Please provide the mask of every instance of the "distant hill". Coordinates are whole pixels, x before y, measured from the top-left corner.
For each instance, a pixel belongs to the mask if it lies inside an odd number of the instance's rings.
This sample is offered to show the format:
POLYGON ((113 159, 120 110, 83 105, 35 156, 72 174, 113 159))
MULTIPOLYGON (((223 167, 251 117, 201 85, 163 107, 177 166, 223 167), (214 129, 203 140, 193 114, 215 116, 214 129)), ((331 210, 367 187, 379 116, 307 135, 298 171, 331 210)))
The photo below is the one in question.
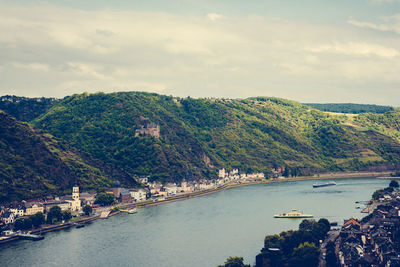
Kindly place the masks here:
POLYGON ((11 95, 4 96, 0 96, 0 110, 2 110, 18 119, 18 120, 28 122, 38 117, 44 113, 48 110, 55 104, 61 101, 60 99, 40 97, 41 98, 32 98, 22 97, 11 95))
POLYGON ((324 104, 316 103, 305 103, 305 105, 310 106, 314 108, 319 110, 328 112, 345 113, 355 114, 366 113, 383 113, 394 110, 394 108, 390 106, 386 106, 366 104, 341 103, 328 103, 324 104))
POLYGON ((115 167, 93 158, 85 153, 80 152, 76 149, 72 148, 64 141, 54 138, 50 134, 42 133, 34 129, 27 124, 18 121, 14 118, 0 110, 0 202, 14 200, 19 200, 37 197, 42 197, 49 194, 58 194, 70 191, 74 184, 78 184, 81 188, 88 189, 99 189, 111 186, 114 180, 119 180, 126 185, 133 186, 137 184, 131 176, 115 167))
POLYGON ((32 125, 67 141, 74 147, 89 154, 93 157, 118 167, 131 175, 151 175, 152 180, 171 181, 215 177, 219 167, 238 168, 242 171, 262 171, 266 173, 277 167, 287 167, 293 175, 302 175, 325 171, 384 169, 395 168, 400 162, 400 144, 395 138, 358 122, 348 123, 342 117, 327 114, 296 102, 278 98, 258 97, 239 100, 227 99, 205 99, 177 98, 156 94, 132 92, 122 92, 109 94, 102 93, 73 95, 64 99, 41 116, 33 121, 32 125), (159 136, 155 124, 159 127, 159 136))

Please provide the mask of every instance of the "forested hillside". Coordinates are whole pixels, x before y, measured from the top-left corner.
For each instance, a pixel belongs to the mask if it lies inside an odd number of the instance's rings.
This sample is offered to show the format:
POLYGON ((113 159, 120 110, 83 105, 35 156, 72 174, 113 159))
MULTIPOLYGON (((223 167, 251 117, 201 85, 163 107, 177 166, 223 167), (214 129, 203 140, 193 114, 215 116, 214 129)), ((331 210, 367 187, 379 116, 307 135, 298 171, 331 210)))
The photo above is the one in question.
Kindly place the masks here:
POLYGON ((355 114, 366 113, 383 113, 394 110, 394 108, 389 106, 374 105, 368 104, 364 104, 342 103, 328 103, 324 104, 320 103, 307 103, 304 105, 307 105, 311 107, 319 110, 328 112, 345 113, 355 114))
POLYGON ((237 168, 243 171, 262 171, 268 173, 272 168, 285 166, 289 167, 293 175, 308 174, 322 171, 361 170, 379 166, 383 168, 391 168, 400 162, 400 147, 398 142, 381 131, 346 124, 340 117, 327 114, 296 102, 282 99, 258 97, 240 100, 176 98, 155 94, 131 92, 106 94, 102 93, 74 95, 66 98, 31 124, 67 141, 73 146, 88 153, 94 157, 123 169, 131 175, 151 175, 152 179, 175 181, 214 176, 218 167, 237 168), (160 138, 145 134, 135 136, 135 132, 150 123, 158 124, 160 128, 160 138))
POLYGON ((32 128, 27 124, 18 121, 14 118, 0 110, 0 202, 14 200, 18 200, 36 197, 41 197, 55 193, 59 194, 65 192, 70 191, 73 185, 77 184, 85 189, 99 189, 107 187, 113 184, 114 179, 118 179, 124 184, 132 186, 136 185, 135 180, 125 172, 116 168, 110 164, 106 164, 72 148, 66 142, 57 139, 48 134, 44 134, 32 128))
POLYGON ((40 98, 32 98, 13 96, 7 95, 5 96, 0 96, 0 110, 2 110, 18 119, 18 120, 28 122, 38 117, 42 114, 49 110, 52 106, 60 101, 59 99, 42 97, 40 98))

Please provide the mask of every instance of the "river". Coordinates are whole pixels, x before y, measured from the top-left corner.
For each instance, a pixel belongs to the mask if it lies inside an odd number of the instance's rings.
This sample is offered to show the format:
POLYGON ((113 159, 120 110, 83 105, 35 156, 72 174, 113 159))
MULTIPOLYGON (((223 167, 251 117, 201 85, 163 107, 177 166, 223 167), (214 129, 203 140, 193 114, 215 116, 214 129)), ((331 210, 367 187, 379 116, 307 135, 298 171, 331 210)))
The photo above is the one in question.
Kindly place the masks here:
POLYGON ((99 220, 84 228, 64 230, 46 234, 44 240, 35 242, 29 241, 20 241, 0 246, 0 266, 144 266, 171 267, 188 266, 193 267, 216 266, 223 263, 228 256, 243 256, 246 263, 254 264, 256 256, 262 247, 265 235, 278 233, 284 230, 297 229, 301 219, 274 219, 273 214, 285 212, 295 209, 315 215, 315 219, 324 218, 342 224, 344 219, 352 217, 362 218, 362 215, 355 202, 369 200, 374 190, 388 186, 390 180, 367 178, 358 178, 354 179, 336 179, 337 185, 328 187, 313 189, 312 185, 316 181, 301 181, 263 184, 233 188, 206 196, 141 209, 134 215, 124 214, 115 216, 105 220, 99 220))

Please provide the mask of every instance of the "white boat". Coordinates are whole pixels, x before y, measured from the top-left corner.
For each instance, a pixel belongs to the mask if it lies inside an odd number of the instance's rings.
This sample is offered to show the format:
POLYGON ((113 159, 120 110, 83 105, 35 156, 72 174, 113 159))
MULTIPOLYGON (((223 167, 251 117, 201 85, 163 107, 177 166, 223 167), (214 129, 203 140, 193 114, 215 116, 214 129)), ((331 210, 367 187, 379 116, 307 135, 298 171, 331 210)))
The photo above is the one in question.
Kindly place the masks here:
POLYGON ((335 181, 331 181, 323 184, 313 184, 313 188, 323 187, 336 185, 336 182, 335 181))
POLYGON ((310 214, 305 214, 301 213, 294 209, 291 212, 279 214, 276 214, 275 213, 274 218, 311 218, 314 216, 310 214))

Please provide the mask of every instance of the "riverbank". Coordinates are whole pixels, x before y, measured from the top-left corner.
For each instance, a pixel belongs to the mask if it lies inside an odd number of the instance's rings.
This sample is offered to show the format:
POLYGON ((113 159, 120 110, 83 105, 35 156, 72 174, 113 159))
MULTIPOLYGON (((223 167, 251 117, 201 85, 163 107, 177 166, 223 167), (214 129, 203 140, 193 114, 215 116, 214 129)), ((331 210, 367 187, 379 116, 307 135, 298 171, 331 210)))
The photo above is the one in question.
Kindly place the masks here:
POLYGON ((383 177, 390 174, 390 172, 333 172, 331 173, 325 173, 317 175, 309 176, 303 176, 288 178, 263 179, 261 180, 241 182, 235 182, 223 185, 223 186, 212 189, 208 189, 203 191, 199 191, 175 196, 166 198, 165 200, 152 200, 138 203, 123 205, 118 206, 121 208, 142 208, 150 206, 154 206, 191 198, 198 197, 215 193, 228 189, 237 187, 246 186, 269 183, 290 182, 296 181, 315 180, 339 179, 354 178, 374 178, 383 177))
MULTIPOLYGON (((143 202, 130 204, 121 205, 117 206, 121 209, 142 208, 165 204, 172 202, 203 196, 219 192, 227 189, 245 186, 270 183, 292 182, 297 181, 313 180, 359 178, 374 178, 383 177, 390 174, 390 172, 343 172, 339 173, 328 173, 311 176, 306 176, 290 178, 279 178, 266 180, 266 179, 254 181, 242 181, 230 183, 216 188, 169 197, 163 200, 148 200, 143 202)), ((43 234, 49 232, 57 231, 75 226, 75 224, 82 224, 100 219, 100 215, 94 215, 94 216, 83 218, 76 221, 62 224, 46 226, 42 228, 33 230, 29 233, 36 234, 43 234)), ((17 240, 19 239, 14 236, 10 236, 7 240, 4 239, 0 239, 0 244, 17 240)), ((119 214, 119 212, 113 212, 108 216, 113 216, 119 214)))

